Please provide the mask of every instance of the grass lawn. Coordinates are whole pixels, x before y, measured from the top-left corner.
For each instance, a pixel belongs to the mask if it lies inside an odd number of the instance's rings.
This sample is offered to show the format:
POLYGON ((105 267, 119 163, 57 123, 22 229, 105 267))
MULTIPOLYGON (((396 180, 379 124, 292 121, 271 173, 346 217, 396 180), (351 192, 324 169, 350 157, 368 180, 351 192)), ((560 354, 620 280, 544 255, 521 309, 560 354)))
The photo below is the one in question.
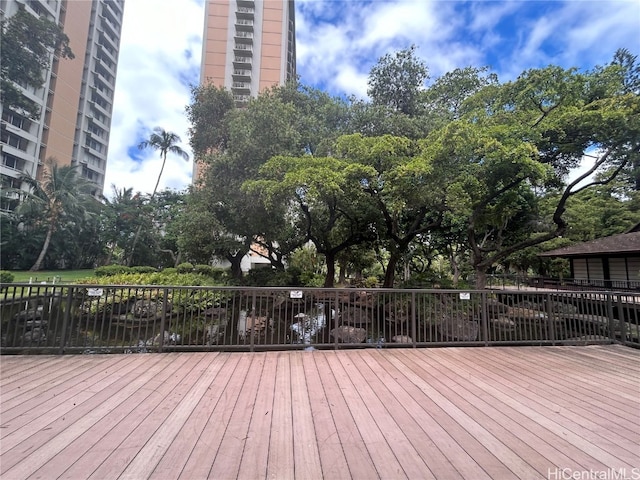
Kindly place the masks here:
POLYGON ((72 283, 78 280, 94 276, 94 269, 84 269, 82 270, 68 270, 46 271, 39 271, 35 272, 25 271, 10 271, 15 276, 14 283, 18 283, 29 282, 30 278, 35 283, 46 281, 47 282, 52 282, 55 277, 55 282, 68 283, 72 283))

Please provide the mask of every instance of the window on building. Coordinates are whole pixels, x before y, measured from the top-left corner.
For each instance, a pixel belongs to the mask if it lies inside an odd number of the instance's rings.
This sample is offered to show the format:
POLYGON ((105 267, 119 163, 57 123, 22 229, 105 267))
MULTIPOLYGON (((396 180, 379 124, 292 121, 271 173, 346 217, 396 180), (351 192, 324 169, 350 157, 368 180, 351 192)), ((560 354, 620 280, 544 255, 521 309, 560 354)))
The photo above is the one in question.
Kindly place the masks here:
POLYGON ((102 144, 94 139, 88 136, 86 138, 86 146, 100 153, 102 153, 103 149, 104 148, 102 144))
POLYGON ((28 142, 18 136, 8 132, 8 131, 4 130, 1 135, 1 139, 4 144, 8 145, 23 151, 26 151, 26 146, 28 142))
POLYGON ((31 124, 30 120, 10 110, 6 109, 2 113, 2 120, 16 127, 26 131, 30 129, 31 124))
POLYGON ((2 157, 2 164, 6 167, 12 169, 22 171, 22 166, 24 162, 19 158, 6 152, 3 152, 2 157))

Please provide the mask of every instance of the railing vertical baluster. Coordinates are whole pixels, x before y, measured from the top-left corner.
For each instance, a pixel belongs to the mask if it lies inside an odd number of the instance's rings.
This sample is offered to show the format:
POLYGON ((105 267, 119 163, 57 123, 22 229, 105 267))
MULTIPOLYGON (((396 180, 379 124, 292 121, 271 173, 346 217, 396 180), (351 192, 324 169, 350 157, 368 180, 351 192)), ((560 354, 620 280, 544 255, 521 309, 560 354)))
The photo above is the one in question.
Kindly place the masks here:
POLYGON ((249 329, 249 318, 251 318, 250 341, 250 351, 254 353, 254 345, 255 347, 254 336, 255 322, 257 313, 256 308, 256 291, 254 288, 252 298, 252 308, 249 312, 247 316, 247 322, 245 327, 245 331, 249 329))
POLYGON ((168 288, 165 287, 163 290, 162 311, 160 322, 160 335, 158 347, 158 352, 161 353, 163 352, 164 342, 164 333, 166 326, 167 304, 169 296, 168 295, 168 288))
MULTIPOLYGON (((336 312, 335 317, 333 320, 334 327, 334 337, 333 335, 334 350, 338 350, 338 326, 340 313, 338 308, 339 302, 339 295, 338 290, 336 290, 335 297, 336 312)), ((329 324, 329 322, 326 323, 329 324)))
POLYGON ((481 315, 482 333, 485 347, 489 345, 488 320, 488 311, 487 292, 483 291, 481 294, 481 315))
POLYGON ((69 286, 68 289, 67 299, 64 313, 63 317, 63 321, 61 330, 60 339, 59 354, 63 354, 66 343, 66 333, 69 322, 74 288, 73 286, 69 286))
POLYGON ((416 309, 416 293, 412 291, 411 296, 411 337, 413 345, 413 348, 417 348, 417 332, 416 309))
POLYGON ((553 314, 551 294, 547 292, 545 301, 547 306, 546 311, 548 319, 546 323, 547 327, 547 331, 549 336, 549 339, 555 347, 556 343, 556 319, 553 314))
MULTIPOLYGON (((606 295, 606 302, 608 321, 609 338, 612 343, 616 343, 615 326, 614 316, 613 311, 613 302, 612 293, 608 292, 606 295)), ((622 322, 619 323, 622 325, 622 322)))

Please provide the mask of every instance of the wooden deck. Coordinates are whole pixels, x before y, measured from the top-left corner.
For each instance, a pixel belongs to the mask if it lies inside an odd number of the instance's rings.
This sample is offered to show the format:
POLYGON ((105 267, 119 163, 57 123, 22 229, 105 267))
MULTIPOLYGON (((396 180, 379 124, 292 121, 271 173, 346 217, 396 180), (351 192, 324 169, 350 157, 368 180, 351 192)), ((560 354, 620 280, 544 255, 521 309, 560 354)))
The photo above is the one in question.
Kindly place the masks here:
POLYGON ((271 352, 263 353, 191 353, 55 356, 0 356, 0 475, 3 480, 40 479, 268 479, 489 479, 640 478, 640 351, 622 346, 593 346, 585 347, 515 347, 271 352), (628 476, 589 477, 589 472, 628 476))

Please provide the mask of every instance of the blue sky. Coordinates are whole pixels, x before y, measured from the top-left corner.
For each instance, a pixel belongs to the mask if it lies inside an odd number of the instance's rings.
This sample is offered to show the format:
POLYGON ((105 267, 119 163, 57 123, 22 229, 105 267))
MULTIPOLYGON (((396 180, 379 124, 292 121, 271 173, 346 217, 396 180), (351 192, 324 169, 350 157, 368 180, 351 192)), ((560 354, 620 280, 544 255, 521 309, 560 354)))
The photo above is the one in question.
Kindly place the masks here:
MULTIPOLYGON (((604 1, 598 0, 544 1, 370 0, 296 0, 297 63, 301 81, 336 95, 352 95, 365 98, 367 73, 381 56, 414 45, 429 69, 432 80, 455 68, 470 66, 488 66, 504 81, 513 79, 526 69, 555 65, 585 69, 608 63, 616 49, 623 47, 640 56, 640 0, 604 1)), ((188 125, 184 112, 190 100, 190 85, 198 82, 205 5, 202 0, 126 0, 105 191, 110 197, 111 185, 146 192, 152 192, 160 166, 157 153, 137 151, 136 146, 156 125, 181 135, 184 148, 188 150, 188 125)), ((168 157, 160 188, 184 189, 191 183, 192 163, 168 157)))

